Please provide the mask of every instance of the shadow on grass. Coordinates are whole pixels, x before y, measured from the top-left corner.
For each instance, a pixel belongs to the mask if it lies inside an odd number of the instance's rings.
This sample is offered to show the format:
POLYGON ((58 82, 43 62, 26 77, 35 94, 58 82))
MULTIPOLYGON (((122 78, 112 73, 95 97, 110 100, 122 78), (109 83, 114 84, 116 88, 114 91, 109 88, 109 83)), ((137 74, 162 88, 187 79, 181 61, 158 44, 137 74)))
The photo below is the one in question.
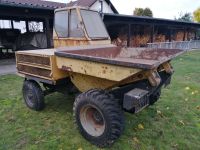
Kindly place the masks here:
MULTIPOLYGON (((75 95, 74 94, 70 94, 66 95, 59 93, 54 93, 45 97, 45 101, 46 105, 45 111, 48 112, 48 111, 50 112, 54 111, 60 113, 73 113, 73 104, 75 99, 75 95)), ((151 117, 155 117, 156 113, 157 113, 156 108, 156 106, 150 106, 140 112, 136 114, 125 113, 128 120, 128 117, 131 120, 138 118, 140 118, 142 116, 145 118, 151 117)))
POLYGON ((52 111, 50 112, 54 111, 60 113, 73 113, 73 104, 75 99, 75 95, 72 94, 64 95, 60 93, 54 93, 52 94, 51 94, 45 97, 45 101, 46 105, 45 111, 52 111))

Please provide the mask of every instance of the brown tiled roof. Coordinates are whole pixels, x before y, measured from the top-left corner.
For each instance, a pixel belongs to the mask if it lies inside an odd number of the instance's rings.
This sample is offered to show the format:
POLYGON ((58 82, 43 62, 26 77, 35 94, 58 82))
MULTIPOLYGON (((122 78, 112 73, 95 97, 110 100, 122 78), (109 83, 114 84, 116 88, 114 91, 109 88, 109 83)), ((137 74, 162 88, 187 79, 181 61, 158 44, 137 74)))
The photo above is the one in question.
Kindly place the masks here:
MULTIPOLYGON (((90 7, 98 0, 78 0, 76 1, 72 1, 67 4, 67 7, 77 6, 90 7)), ((111 2, 110 0, 105 0, 111 7, 111 8, 114 12, 115 13, 119 14, 118 13, 118 12, 114 6, 111 2)))
POLYGON ((39 0, 0 0, 0 5, 12 6, 17 7, 24 7, 35 8, 46 9, 50 9, 55 10, 53 9, 59 8, 66 7, 66 4, 64 3, 60 3, 47 1, 39 0))
POLYGON ((79 0, 75 1, 72 1, 66 5, 69 7, 74 6, 78 6, 89 7, 93 5, 97 0, 79 0))

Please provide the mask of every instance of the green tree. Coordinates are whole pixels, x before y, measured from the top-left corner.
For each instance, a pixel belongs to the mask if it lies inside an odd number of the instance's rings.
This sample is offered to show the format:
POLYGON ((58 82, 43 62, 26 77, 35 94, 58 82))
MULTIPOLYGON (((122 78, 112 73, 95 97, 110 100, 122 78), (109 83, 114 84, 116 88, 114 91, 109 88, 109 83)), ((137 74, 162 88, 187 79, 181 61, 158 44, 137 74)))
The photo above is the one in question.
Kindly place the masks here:
POLYGON ((200 22, 200 7, 195 11, 194 10, 193 16, 194 14, 194 19, 196 22, 200 22))
POLYGON ((133 15, 138 16, 144 16, 153 17, 153 13, 150 8, 144 8, 146 9, 140 8, 135 8, 134 13, 133 11, 133 15))
POLYGON ((135 9, 133 13, 134 15, 139 16, 143 16, 143 8, 135 8, 135 9))
POLYGON ((174 19, 180 21, 193 22, 193 17, 191 13, 186 13, 184 14, 180 13, 178 18, 176 18, 174 19))
POLYGON ((146 16, 153 17, 153 13, 150 8, 145 8, 143 12, 144 16, 146 16))

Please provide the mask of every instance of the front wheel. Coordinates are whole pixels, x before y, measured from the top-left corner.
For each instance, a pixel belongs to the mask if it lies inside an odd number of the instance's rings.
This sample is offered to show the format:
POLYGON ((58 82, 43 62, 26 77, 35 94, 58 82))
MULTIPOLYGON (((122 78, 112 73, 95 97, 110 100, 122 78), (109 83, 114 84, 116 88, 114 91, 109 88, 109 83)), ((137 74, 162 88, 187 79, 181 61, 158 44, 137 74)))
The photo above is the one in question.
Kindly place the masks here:
POLYGON ((113 144, 115 140, 119 138, 124 128, 124 118, 122 110, 121 110, 117 100, 111 95, 102 90, 90 90, 90 91, 80 94, 76 99, 74 103, 74 107, 73 108, 75 120, 79 129, 81 134, 88 140, 92 143, 100 147, 104 147, 109 146, 113 144))

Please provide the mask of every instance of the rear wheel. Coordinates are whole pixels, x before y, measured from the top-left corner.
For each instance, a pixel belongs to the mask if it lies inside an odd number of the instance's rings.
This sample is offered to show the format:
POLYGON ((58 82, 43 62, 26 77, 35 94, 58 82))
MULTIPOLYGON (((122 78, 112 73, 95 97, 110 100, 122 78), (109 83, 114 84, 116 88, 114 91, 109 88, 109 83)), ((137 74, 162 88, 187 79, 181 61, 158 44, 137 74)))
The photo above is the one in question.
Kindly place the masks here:
POLYGON ((41 88, 39 84, 37 82, 29 80, 25 80, 23 86, 23 94, 24 100, 27 106, 31 109, 37 111, 43 110, 45 106, 44 99, 44 93, 41 88))
POLYGON ((115 100, 113 96, 109 94, 102 90, 90 90, 90 91, 80 94, 76 99, 74 103, 74 108, 73 108, 75 119, 81 134, 88 140, 92 143, 100 147, 104 147, 112 145, 116 139, 118 139, 120 135, 121 135, 124 128, 124 118, 122 110, 121 110, 117 100, 115 100))

